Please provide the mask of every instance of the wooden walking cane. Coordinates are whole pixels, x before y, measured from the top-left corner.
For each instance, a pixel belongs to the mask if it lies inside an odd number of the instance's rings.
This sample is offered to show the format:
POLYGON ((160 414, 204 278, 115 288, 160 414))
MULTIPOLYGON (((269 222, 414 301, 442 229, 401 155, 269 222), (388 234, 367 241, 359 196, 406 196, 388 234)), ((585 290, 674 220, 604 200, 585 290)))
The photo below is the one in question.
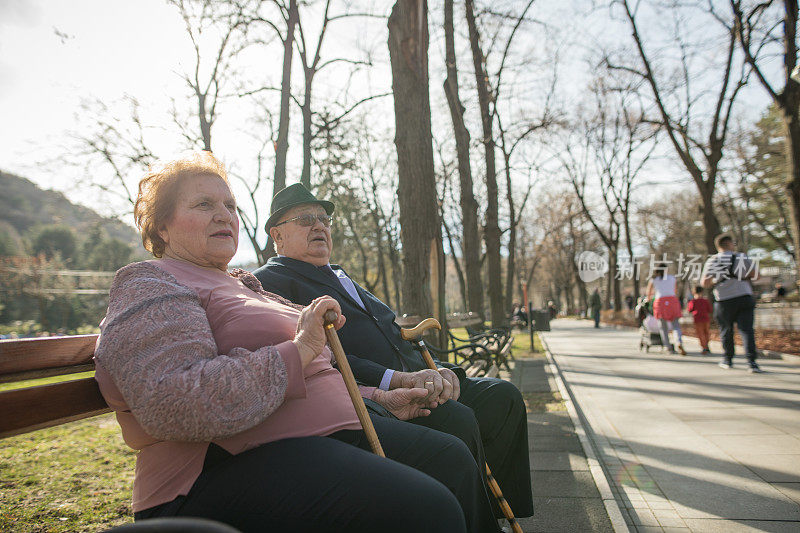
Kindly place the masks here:
MULTIPOLYGON (((412 342, 419 347, 423 358, 428 367, 433 370, 437 370, 435 363, 429 352, 421 340, 422 336, 427 329, 434 328, 438 330, 442 328, 437 320, 433 318, 427 318, 411 329, 401 329, 401 337, 405 340, 412 342)), ((509 504, 505 498, 487 463, 484 464, 489 486, 503 513, 514 533, 523 533, 522 529, 516 520, 509 504)))
POLYGON ((374 453, 381 457, 385 457, 383 450, 357 385, 334 325, 338 318, 338 314, 334 310, 329 310, 324 315, 324 329, 329 344, 336 359, 338 369, 341 373, 347 389, 359 420, 374 453))

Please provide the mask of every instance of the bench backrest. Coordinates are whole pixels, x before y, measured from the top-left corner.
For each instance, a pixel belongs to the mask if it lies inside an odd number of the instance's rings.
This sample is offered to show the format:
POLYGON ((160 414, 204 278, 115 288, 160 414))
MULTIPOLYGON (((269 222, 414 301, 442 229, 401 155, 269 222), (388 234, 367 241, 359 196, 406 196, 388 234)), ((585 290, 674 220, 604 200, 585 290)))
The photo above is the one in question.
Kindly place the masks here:
MULTIPOLYGON (((98 388, 96 381, 91 376, 62 382, 9 390, 0 391, 0 438, 7 437, 101 414, 110 411, 98 388)), ((53 376, 64 376, 94 370, 92 358, 97 335, 72 336, 10 340, 0 340, 0 384, 53 376)))
POLYGON ((468 327, 477 327, 482 326, 484 321, 477 313, 471 312, 465 313, 455 313, 447 316, 447 320, 448 326, 453 328, 468 327))

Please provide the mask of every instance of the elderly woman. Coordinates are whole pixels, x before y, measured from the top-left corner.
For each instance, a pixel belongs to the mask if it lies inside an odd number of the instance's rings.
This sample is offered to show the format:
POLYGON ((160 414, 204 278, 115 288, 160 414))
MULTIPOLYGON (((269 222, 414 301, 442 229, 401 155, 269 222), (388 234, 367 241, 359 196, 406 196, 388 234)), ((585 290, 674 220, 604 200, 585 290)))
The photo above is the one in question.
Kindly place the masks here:
MULTIPOLYGON (((237 248, 239 227, 235 202, 223 167, 209 152, 198 152, 149 173, 141 180, 134 214, 145 246, 158 259, 131 264, 118 271, 110 291, 110 302, 96 350, 96 377, 105 398, 115 411, 126 443, 138 451, 133 496, 135 518, 193 516, 215 519, 246 531, 497 531, 477 465, 466 446, 455 437, 388 417, 372 416, 388 460, 371 453, 340 374, 331 365, 331 353, 325 345, 322 314, 340 308, 334 299, 322 296, 303 309, 261 289, 259 282, 246 271, 226 269, 237 248)), ((424 389, 402 389, 398 392, 363 388, 361 393, 385 406, 400 419, 428 413, 418 402, 428 392, 424 389)), ((340 315, 337 328, 346 320, 340 315)))

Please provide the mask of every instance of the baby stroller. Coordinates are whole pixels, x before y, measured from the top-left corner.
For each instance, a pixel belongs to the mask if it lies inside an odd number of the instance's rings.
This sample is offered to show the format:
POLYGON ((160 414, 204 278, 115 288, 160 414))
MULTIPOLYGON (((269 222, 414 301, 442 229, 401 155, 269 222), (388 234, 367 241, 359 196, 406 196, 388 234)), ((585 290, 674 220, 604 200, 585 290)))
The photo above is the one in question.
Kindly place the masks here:
POLYGON ((652 306, 653 302, 648 300, 643 295, 639 300, 635 310, 636 315, 640 328, 640 352, 643 348, 648 353, 651 346, 664 346, 660 335, 659 326, 659 322, 653 314, 652 306))

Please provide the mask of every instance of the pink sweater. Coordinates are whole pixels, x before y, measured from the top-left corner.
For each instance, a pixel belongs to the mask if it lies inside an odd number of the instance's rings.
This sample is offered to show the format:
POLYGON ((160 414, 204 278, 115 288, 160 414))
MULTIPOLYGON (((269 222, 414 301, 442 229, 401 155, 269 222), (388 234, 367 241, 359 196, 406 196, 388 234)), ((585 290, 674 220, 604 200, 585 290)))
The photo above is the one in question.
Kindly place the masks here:
POLYGON ((126 444, 138 451, 133 493, 133 511, 140 511, 186 494, 200 474, 209 442, 214 442, 234 455, 267 442, 294 437, 327 435, 343 429, 361 429, 340 374, 331 365, 331 354, 328 348, 303 369, 293 340, 299 315, 298 306, 263 290, 255 277, 243 271, 228 274, 171 258, 131 264, 119 270, 111 287, 108 313, 103 322, 95 354, 97 369, 96 378, 105 399, 116 413, 126 444))

